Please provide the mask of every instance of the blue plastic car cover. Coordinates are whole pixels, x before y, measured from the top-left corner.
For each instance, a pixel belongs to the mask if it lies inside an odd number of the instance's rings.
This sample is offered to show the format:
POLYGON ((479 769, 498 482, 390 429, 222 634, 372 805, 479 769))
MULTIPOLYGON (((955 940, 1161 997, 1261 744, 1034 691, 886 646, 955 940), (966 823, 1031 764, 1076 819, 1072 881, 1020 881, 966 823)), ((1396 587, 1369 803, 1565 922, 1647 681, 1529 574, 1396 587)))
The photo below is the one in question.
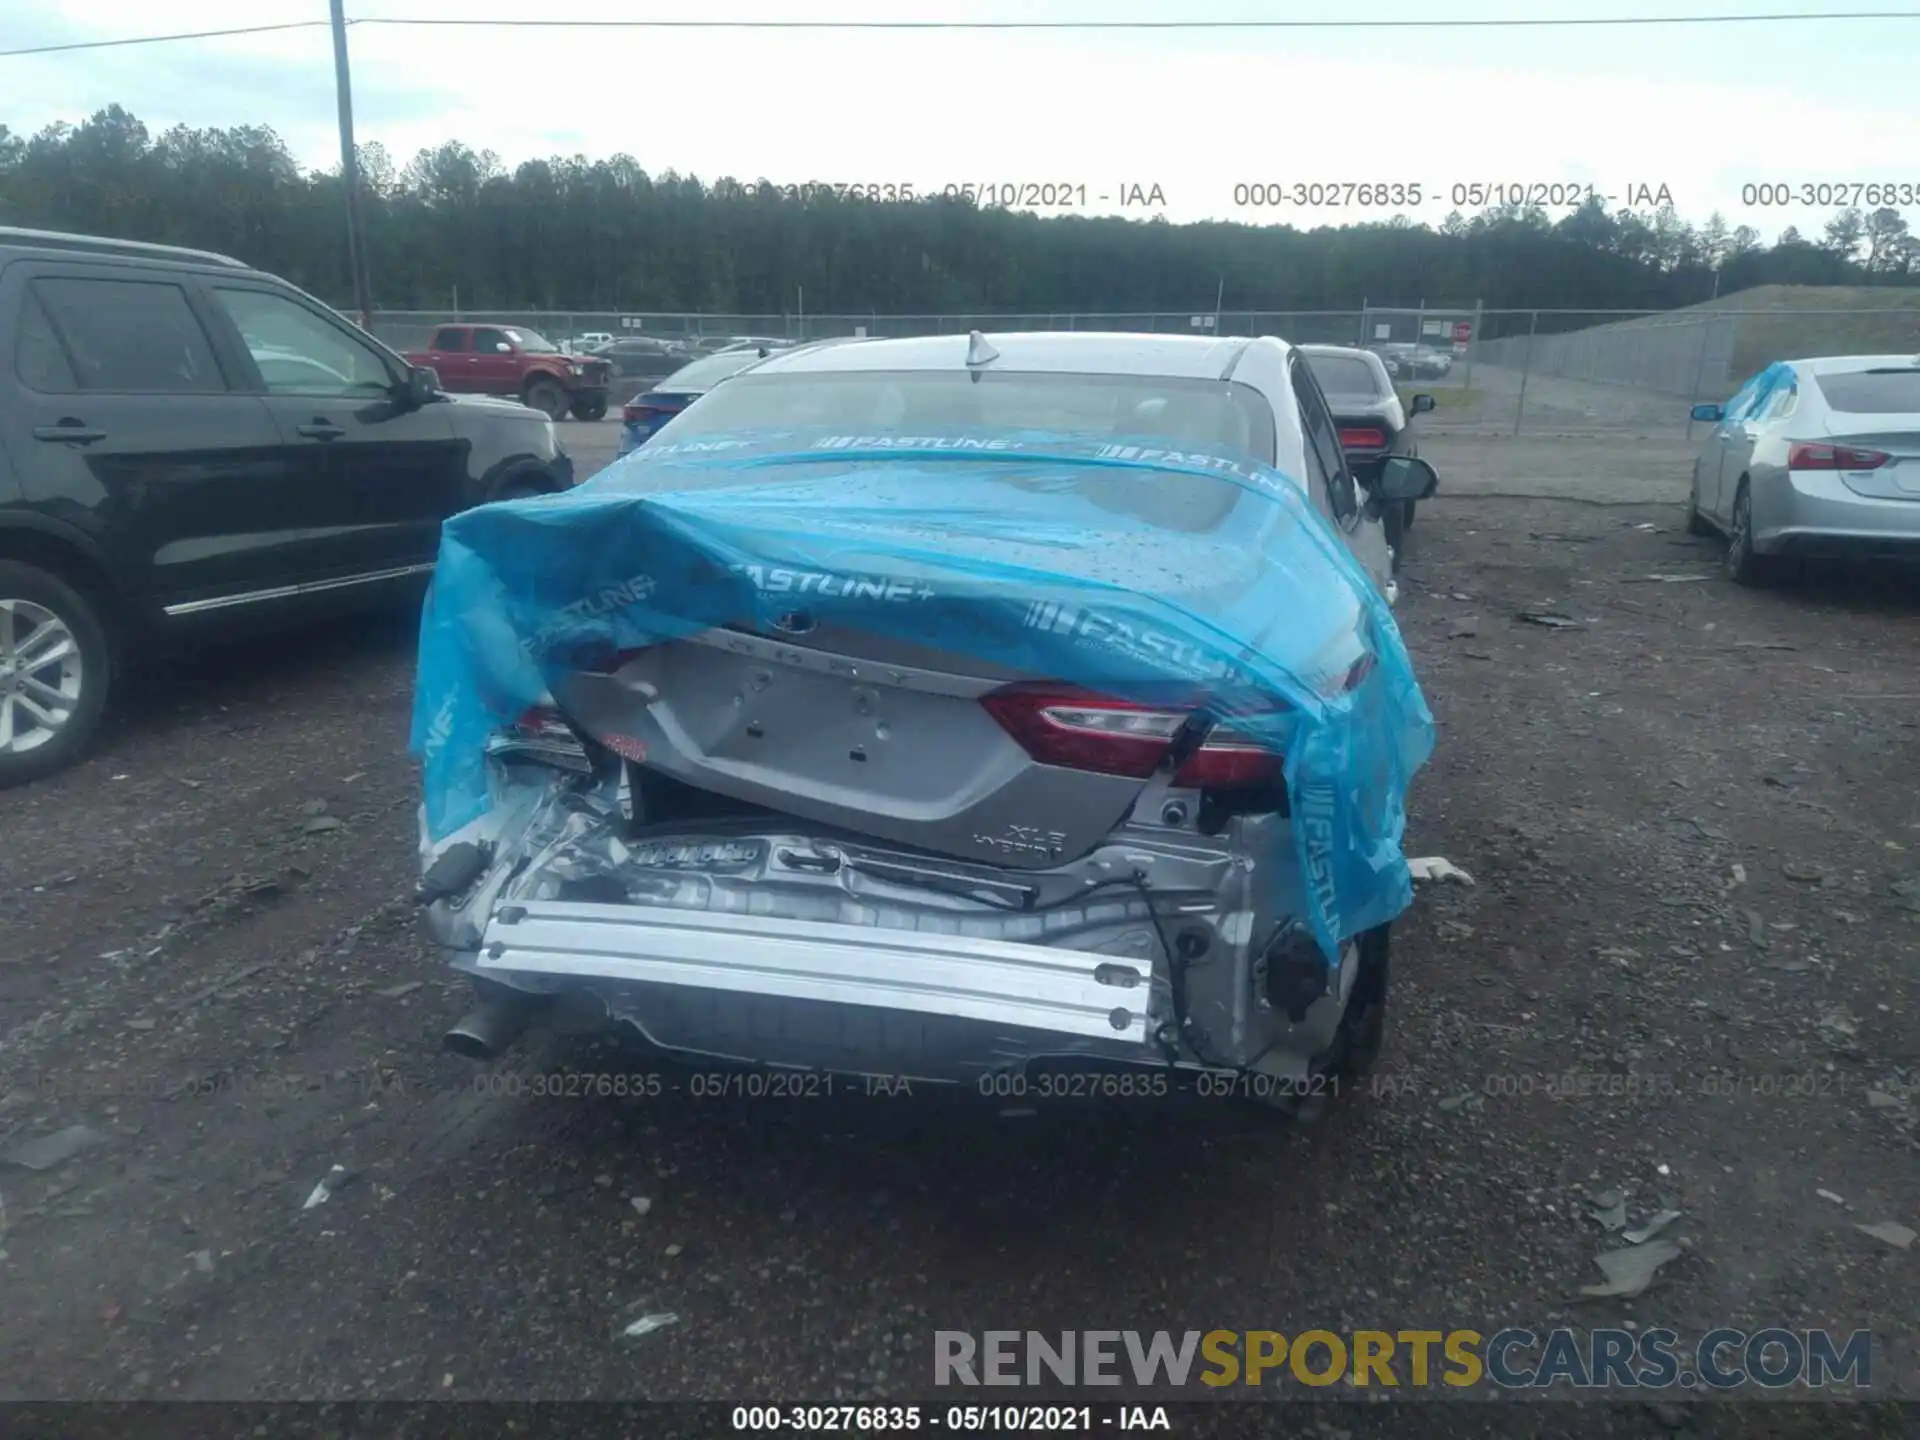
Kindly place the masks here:
POLYGON ((733 624, 764 628, 803 595, 816 620, 931 646, 1144 704, 1200 694, 1217 721, 1284 753, 1300 886, 1313 930, 1331 963, 1347 937, 1393 918, 1411 902, 1411 878, 1400 847, 1407 783, 1432 752, 1433 722, 1388 605, 1296 481, 1228 455, 1032 432, 892 436, 747 431, 643 447, 569 493, 480 506, 447 520, 422 626, 411 743, 423 762, 427 833, 438 840, 489 809, 486 740, 553 694, 553 678, 587 658, 733 624))

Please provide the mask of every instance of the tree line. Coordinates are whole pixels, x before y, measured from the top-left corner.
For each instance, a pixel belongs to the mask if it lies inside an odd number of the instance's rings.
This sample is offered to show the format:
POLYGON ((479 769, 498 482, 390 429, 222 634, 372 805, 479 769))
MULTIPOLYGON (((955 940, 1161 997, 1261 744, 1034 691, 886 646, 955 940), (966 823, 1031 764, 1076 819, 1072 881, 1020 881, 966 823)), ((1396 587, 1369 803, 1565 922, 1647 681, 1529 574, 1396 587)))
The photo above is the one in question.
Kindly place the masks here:
MULTIPOLYGON (((1920 284, 1920 245, 1897 210, 1841 210, 1810 240, 1789 227, 1772 242, 1715 214, 1695 226, 1672 209, 1608 211, 1597 199, 1560 214, 1508 205, 1426 226, 1404 218, 1321 228, 1031 214, 943 198, 887 202, 794 192, 784 185, 647 172, 634 157, 533 159, 508 169, 494 153, 450 141, 399 166, 377 142, 359 150, 373 298, 377 307, 787 314, 802 293, 807 313, 1173 312, 1212 308, 1217 293, 1232 311, 1315 311, 1422 302, 1507 308, 1662 309, 1765 284, 1920 284)), ((338 303, 350 296, 341 174, 303 168, 269 127, 171 128, 157 135, 117 104, 78 125, 53 124, 28 137, 0 125, 0 223, 121 236, 228 252, 338 303)))

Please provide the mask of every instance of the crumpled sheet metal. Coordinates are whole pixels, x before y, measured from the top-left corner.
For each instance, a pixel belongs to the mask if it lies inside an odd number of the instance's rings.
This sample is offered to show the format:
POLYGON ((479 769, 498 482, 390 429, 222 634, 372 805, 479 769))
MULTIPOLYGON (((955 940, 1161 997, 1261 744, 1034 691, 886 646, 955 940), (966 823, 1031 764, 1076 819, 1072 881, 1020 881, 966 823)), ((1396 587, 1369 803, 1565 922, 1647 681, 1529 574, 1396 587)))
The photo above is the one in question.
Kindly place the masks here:
POLYGON ((572 492, 470 509, 446 522, 422 626, 411 744, 423 761, 427 833, 438 840, 485 813, 490 805, 485 740, 551 694, 551 678, 588 658, 742 622, 763 627, 802 600, 817 620, 957 652, 1138 702, 1159 703, 1205 688, 1225 724, 1284 749, 1306 917, 1332 964, 1344 938, 1397 916, 1412 898, 1402 847, 1406 786, 1433 749, 1433 722, 1390 609, 1301 487, 1285 475, 1220 455, 1033 432, 900 437, 767 430, 642 447, 572 492), (1356 689, 1342 684, 1364 647, 1377 661, 1356 689))

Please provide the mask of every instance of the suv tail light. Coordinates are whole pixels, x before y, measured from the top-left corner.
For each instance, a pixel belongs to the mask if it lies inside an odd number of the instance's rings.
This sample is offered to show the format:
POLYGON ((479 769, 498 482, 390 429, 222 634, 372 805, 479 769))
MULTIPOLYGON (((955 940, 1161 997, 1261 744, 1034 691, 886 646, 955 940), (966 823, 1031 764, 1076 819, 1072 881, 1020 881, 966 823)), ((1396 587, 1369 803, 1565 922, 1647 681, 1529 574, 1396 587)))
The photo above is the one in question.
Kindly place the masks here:
POLYGON ((1343 449, 1352 450, 1381 449, 1387 445, 1387 437, 1383 431, 1371 428, 1344 428, 1339 431, 1339 438, 1343 449))
MULTIPOLYGON (((1044 684, 1015 684, 983 696, 981 703, 1032 758, 1044 764, 1144 780, 1150 777, 1166 758, 1170 743, 1198 705, 1153 706, 1114 698, 1072 687, 1044 684)), ((1175 773, 1174 784, 1201 789, 1235 788, 1276 783, 1283 779, 1283 755, 1225 726, 1216 727, 1175 773)))
POLYGON ((1788 468, 1792 470, 1825 471, 1845 471, 1872 470, 1888 463, 1891 457, 1885 452, 1842 445, 1804 442, 1795 442, 1790 446, 1788 468))

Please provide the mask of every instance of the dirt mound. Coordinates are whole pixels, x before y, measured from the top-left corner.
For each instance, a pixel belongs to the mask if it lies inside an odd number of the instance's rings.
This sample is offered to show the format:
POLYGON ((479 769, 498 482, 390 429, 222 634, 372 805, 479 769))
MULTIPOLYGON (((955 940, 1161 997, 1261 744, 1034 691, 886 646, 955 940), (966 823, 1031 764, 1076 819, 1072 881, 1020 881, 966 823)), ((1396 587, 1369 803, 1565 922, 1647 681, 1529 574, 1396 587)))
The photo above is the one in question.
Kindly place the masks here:
POLYGON ((1920 289, 1885 286, 1816 286, 1764 285, 1654 317, 1626 322, 1627 327, 1678 323, 1693 315, 1735 318, 1737 326, 1728 372, 1744 378, 1778 360, 1842 354, 1920 353, 1920 289))

